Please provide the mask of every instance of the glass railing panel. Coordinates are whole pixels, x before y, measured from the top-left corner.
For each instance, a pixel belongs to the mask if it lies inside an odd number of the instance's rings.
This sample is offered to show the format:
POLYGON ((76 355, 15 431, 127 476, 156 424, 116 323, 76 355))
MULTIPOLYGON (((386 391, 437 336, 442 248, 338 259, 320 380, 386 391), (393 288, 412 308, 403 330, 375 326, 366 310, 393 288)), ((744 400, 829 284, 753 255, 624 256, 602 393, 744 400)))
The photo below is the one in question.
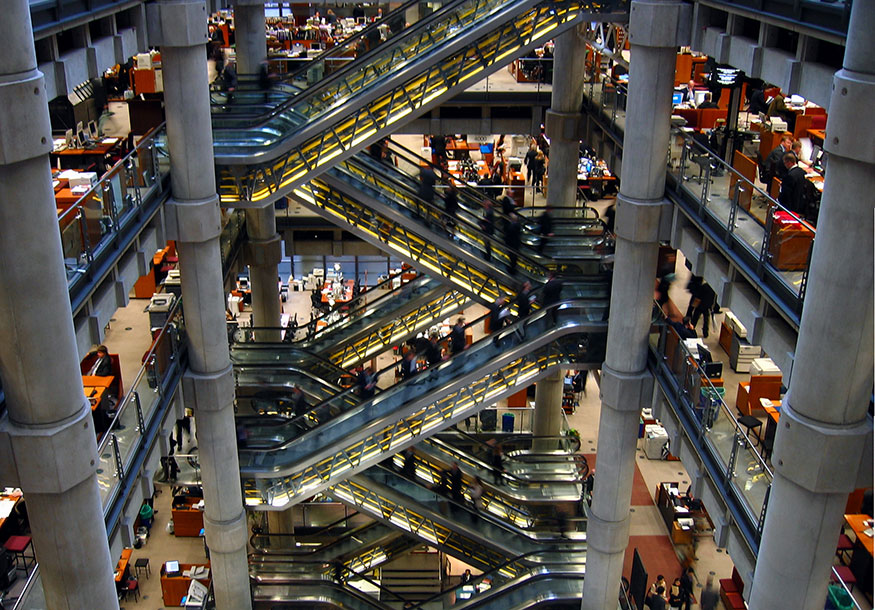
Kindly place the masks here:
POLYGON ((678 188, 694 198, 699 208, 725 228, 726 239, 740 244, 759 262, 759 266, 781 282, 801 302, 816 231, 814 224, 799 214, 790 211, 703 145, 682 132, 676 132, 676 136, 684 139, 683 151, 677 168, 669 171, 677 178, 678 188))
POLYGON ((120 480, 121 472, 118 466, 117 454, 114 445, 108 437, 105 442, 102 441, 98 449, 98 455, 97 476, 102 505, 106 507, 116 490, 120 480))
POLYGON ((734 467, 731 473, 730 482, 745 501, 746 506, 750 512, 751 522, 757 522, 765 504, 768 491, 772 482, 772 476, 758 452, 747 438, 739 436, 739 446, 734 467))

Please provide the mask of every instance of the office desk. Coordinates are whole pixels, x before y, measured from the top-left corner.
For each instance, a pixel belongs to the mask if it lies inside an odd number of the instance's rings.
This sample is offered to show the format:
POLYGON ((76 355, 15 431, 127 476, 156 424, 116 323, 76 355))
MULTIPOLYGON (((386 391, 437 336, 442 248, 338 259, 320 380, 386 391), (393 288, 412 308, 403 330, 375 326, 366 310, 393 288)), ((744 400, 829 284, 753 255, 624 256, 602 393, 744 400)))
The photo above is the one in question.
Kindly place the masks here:
POLYGON ((114 579, 117 584, 126 583, 130 575, 129 569, 130 565, 130 561, 132 554, 132 549, 127 548, 122 551, 120 558, 117 563, 116 569, 114 573, 114 579))
MULTIPOLYGON (((346 280, 343 284, 342 292, 340 297, 333 299, 337 303, 346 303, 352 300, 352 295, 354 283, 354 280, 346 280)), ((333 287, 333 280, 325 280, 321 293, 321 303, 329 303, 329 297, 332 293, 333 287)))
POLYGON ((181 496, 174 498, 171 514, 174 524, 174 535, 178 537, 199 537, 204 527, 203 520, 203 509, 193 508, 197 504, 201 502, 204 498, 181 496))
MULTIPOLYGON (((202 564, 179 564, 180 576, 167 576, 165 570, 166 564, 162 565, 161 570, 161 585, 163 601, 163 605, 178 607, 182 605, 182 598, 186 596, 192 579, 181 575, 185 571, 189 570, 193 567, 210 567, 210 562, 202 564)), ((197 580, 209 589, 210 577, 197 580)))
MULTIPOLYGON (((119 145, 122 140, 117 138, 107 138, 107 142, 100 141, 91 148, 70 148, 60 151, 51 153, 52 166, 59 162, 62 169, 85 169, 92 165, 101 163, 106 156, 114 151, 119 145)), ((97 174, 103 174, 105 170, 101 166, 97 174)))
POLYGON ((814 140, 818 140, 822 144, 825 140, 825 129, 807 129, 807 135, 814 140))
POLYGON ((98 408, 103 406, 102 402, 108 395, 108 393, 113 384, 115 378, 112 376, 98 376, 82 375, 84 392, 90 403, 92 412, 96 412, 98 408))
POLYGON ((845 514, 844 519, 851 528, 856 536, 856 540, 849 566, 857 581, 857 585, 871 600, 873 591, 873 537, 864 533, 865 529, 871 529, 872 526, 867 526, 864 522, 870 518, 867 514, 845 514))
POLYGON ((814 233, 808 225, 798 220, 788 213, 781 211, 775 211, 773 217, 773 229, 769 245, 769 253, 771 257, 771 263, 780 271, 792 271, 803 270, 808 266, 809 254, 814 238, 814 233))

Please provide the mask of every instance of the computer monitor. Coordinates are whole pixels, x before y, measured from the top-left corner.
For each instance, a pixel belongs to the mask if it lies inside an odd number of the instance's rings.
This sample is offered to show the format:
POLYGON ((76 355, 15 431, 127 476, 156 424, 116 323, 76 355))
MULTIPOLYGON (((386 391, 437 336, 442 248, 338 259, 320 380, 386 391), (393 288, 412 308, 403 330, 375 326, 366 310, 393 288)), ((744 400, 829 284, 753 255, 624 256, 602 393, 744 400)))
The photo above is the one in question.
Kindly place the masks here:
POLYGON ((366 17, 359 17, 357 18, 356 19, 357 23, 363 25, 367 23, 367 21, 366 17))
POLYGON ((703 344, 699 344, 698 349, 698 357, 700 364, 705 365, 713 362, 713 359, 709 349, 704 346, 703 344))
POLYGON ((708 91, 704 90, 695 90, 694 95, 695 105, 698 106, 705 101, 705 97, 708 91))
POLYGON ((683 103, 683 93, 679 92, 674 92, 672 95, 672 105, 675 106, 679 105, 683 103))
POLYGON ((88 131, 90 136, 92 140, 97 140, 99 135, 97 122, 95 120, 91 120, 88 124, 88 131))
POLYGON ((816 164, 819 162, 823 152, 821 147, 817 145, 813 145, 811 149, 811 153, 809 159, 812 164, 816 164))
POLYGON ((68 148, 74 148, 74 137, 72 129, 67 129, 65 133, 65 143, 68 148))
POLYGON ((82 128, 80 123, 80 127, 77 131, 77 143, 78 147, 83 148, 88 144, 89 140, 88 136, 84 128, 82 128))

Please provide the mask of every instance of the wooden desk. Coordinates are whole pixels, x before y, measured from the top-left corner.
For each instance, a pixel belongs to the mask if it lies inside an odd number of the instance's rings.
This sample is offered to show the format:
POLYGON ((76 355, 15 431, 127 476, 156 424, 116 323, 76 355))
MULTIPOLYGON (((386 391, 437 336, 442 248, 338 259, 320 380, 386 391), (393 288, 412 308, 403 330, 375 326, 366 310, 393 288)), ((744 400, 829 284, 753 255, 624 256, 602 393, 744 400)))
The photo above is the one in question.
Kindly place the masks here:
POLYGON ((818 140, 822 144, 825 140, 825 129, 808 129, 807 134, 810 138, 818 140))
MULTIPOLYGON (((99 142, 90 148, 70 148, 50 154, 53 166, 60 161, 61 169, 86 169, 92 165, 102 162, 105 157, 116 149, 123 140, 113 137, 113 142, 107 143, 99 142)), ((105 167, 99 167, 97 173, 101 176, 105 171, 105 167)))
POLYGON ((179 497, 174 499, 171 514, 174 524, 174 535, 177 537, 198 537, 203 529, 203 510, 192 507, 202 501, 202 498, 190 497, 179 497))
POLYGON ((127 578, 129 575, 129 565, 132 554, 132 549, 127 548, 122 551, 119 561, 118 561, 114 575, 114 579, 116 583, 121 583, 126 582, 127 578))
POLYGON ((872 528, 863 523, 871 517, 864 514, 847 514, 843 517, 855 534, 856 540, 849 566, 857 581, 857 587, 863 591, 871 601, 873 590, 873 537, 865 534, 864 530, 872 528))
POLYGON ((112 386, 115 378, 111 376, 96 376, 82 375, 84 392, 91 404, 91 410, 95 411, 101 403, 112 386))
MULTIPOLYGON (((186 596, 192 579, 184 576, 167 576, 165 572, 165 565, 161 566, 161 585, 163 601, 163 605, 178 607, 182 605, 182 598, 186 596)), ((194 567, 210 567, 210 562, 202 564, 180 564, 180 574, 194 567)), ((209 589, 212 573, 210 573, 210 577, 197 580, 209 589)))
POLYGON ((801 222, 786 212, 778 211, 774 215, 772 235, 770 237, 769 250, 772 265, 780 271, 794 271, 803 270, 808 266, 809 252, 813 244, 814 233, 807 224, 801 222))
MULTIPOLYGON (((352 293, 354 284, 354 280, 346 280, 343 285, 342 295, 338 298, 334 299, 336 303, 346 303, 352 300, 352 293)), ((333 280, 327 280, 323 283, 323 287, 321 291, 321 303, 329 303, 329 296, 333 287, 333 280)))
MULTIPOLYGON (((735 169, 752 184, 756 184, 757 170, 757 165, 755 161, 740 152, 736 150, 734 153, 732 167, 735 169)), ((750 210, 751 205, 752 191, 751 185, 746 184, 742 184, 743 191, 739 196, 739 204, 746 210, 750 210)), ((733 189, 738 180, 734 174, 730 174, 730 199, 735 195, 733 189)))
POLYGON ((871 557, 873 554, 873 537, 865 534, 863 530, 870 529, 871 526, 865 525, 864 521, 871 519, 868 515, 860 514, 850 515, 846 514, 844 517, 846 522, 855 533, 857 540, 868 553, 871 557))

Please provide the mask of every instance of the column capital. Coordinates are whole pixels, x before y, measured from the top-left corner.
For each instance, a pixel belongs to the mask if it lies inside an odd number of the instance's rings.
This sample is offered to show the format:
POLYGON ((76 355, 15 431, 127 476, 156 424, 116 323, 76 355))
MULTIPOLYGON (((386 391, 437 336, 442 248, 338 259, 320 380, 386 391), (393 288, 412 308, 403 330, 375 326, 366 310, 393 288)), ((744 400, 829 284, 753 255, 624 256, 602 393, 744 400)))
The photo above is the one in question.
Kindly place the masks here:
POLYGON ((806 490, 816 493, 849 493, 858 487, 860 469, 867 470, 871 481, 873 429, 868 418, 856 424, 844 425, 833 425, 815 421, 801 415, 792 408, 792 389, 783 405, 774 444, 772 463, 775 471, 806 490))
POLYGON ((684 2, 660 0, 633 0, 630 15, 629 38, 630 44, 651 47, 671 47, 686 46, 690 45, 692 12, 692 5, 684 2))
POLYGON ((560 139, 576 143, 580 140, 579 135, 579 126, 582 115, 578 112, 563 112, 551 109, 546 109, 545 128, 546 134, 552 139, 560 139))
POLYGON ((824 147, 829 153, 872 165, 875 164, 875 145, 871 129, 861 129, 857 118, 861 110, 868 107, 875 98, 875 76, 845 69, 842 69, 835 73, 826 128, 827 137, 824 142, 824 147))
POLYGON ((598 551, 607 554, 616 554, 624 552, 628 544, 630 521, 629 515, 619 521, 609 521, 600 518, 591 510, 588 516, 587 539, 587 545, 598 551))
POLYGON ((653 384, 653 376, 646 370, 632 373, 628 373, 614 370, 603 364, 601 379, 601 397, 603 405, 618 411, 637 411, 650 404, 653 384))
POLYGON ((83 397, 83 407, 74 417, 56 425, 42 427, 18 426, 6 417, 0 423, 0 441, 4 446, 0 454, 11 459, 4 459, 4 465, 0 470, 5 485, 16 481, 27 493, 62 494, 94 474, 96 470, 96 446, 90 406, 83 397))
POLYGON ((219 553, 231 553, 239 551, 245 547, 247 538, 246 515, 241 506, 241 512, 235 517, 229 520, 223 521, 213 520, 204 514, 205 534, 209 550, 219 553))
POLYGON ((208 43, 207 21, 208 17, 204 0, 162 0, 156 3, 147 4, 147 25, 150 45, 161 46, 189 47, 208 43))
POLYGON ((35 69, 0 79, 0 107, 5 108, 3 119, 0 123, 0 165, 7 165, 49 154, 52 150, 51 126, 48 114, 45 110, 48 104, 44 76, 39 70, 35 69))
POLYGON ((235 392, 232 368, 230 363, 226 369, 212 373, 198 373, 191 370, 186 371, 183 378, 183 390, 187 400, 191 400, 190 404, 197 405, 197 409, 203 411, 220 411, 231 405, 235 392))
POLYGON ((620 238, 639 243, 655 242, 664 236, 667 240, 671 231, 671 218, 675 207, 664 198, 653 200, 643 200, 633 198, 623 193, 621 188, 616 208, 615 233, 620 238))
POLYGON ((201 243, 217 237, 221 234, 221 217, 218 194, 202 200, 180 200, 173 198, 169 199, 165 208, 165 221, 168 238, 185 242, 201 243))
POLYGON ((281 246, 281 240, 278 234, 274 234, 273 236, 265 240, 254 239, 250 238, 244 246, 244 260, 248 265, 257 266, 272 266, 276 267, 281 261, 282 257, 281 246))

